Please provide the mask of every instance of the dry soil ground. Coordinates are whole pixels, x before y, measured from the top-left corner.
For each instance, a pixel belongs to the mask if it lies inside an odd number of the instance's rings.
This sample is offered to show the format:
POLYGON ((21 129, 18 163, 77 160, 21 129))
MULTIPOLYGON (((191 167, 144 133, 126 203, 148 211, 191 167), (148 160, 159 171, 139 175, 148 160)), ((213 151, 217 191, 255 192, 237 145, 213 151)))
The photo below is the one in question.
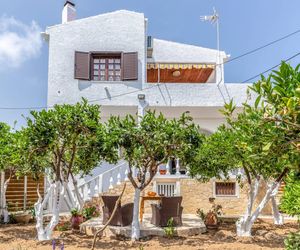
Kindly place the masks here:
MULTIPOLYGON (((173 238, 171 239, 155 237, 143 240, 133 245, 128 239, 114 239, 102 238, 97 242, 96 249, 134 249, 138 250, 163 249, 179 250, 200 249, 240 249, 238 250, 249 249, 253 250, 260 249, 283 249, 283 241, 285 237, 289 232, 298 230, 296 222, 288 222, 283 226, 274 226, 271 221, 259 221, 253 228, 253 238, 239 238, 235 236, 235 225, 232 223, 225 223, 220 226, 219 230, 210 230, 205 234, 184 238, 173 238)), ((52 246, 51 242, 38 242, 36 239, 36 233, 34 224, 28 225, 0 225, 0 250, 29 250, 33 249, 48 250, 52 250, 52 246)), ((92 238, 69 231, 63 232, 55 232, 55 237, 60 238, 57 241, 58 246, 63 241, 66 250, 86 250, 91 248, 92 242, 92 238)))

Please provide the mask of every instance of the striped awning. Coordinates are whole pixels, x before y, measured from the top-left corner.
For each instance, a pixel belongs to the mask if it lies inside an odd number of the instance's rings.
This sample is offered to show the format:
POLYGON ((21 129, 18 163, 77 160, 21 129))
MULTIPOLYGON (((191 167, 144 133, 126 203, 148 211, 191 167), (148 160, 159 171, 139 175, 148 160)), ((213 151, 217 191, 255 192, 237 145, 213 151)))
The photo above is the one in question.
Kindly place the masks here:
POLYGON ((148 63, 147 65, 147 69, 156 69, 160 68, 161 69, 203 69, 207 68, 214 69, 215 67, 215 65, 213 64, 206 64, 200 63, 202 64, 188 63, 179 63, 181 64, 173 63, 148 63))

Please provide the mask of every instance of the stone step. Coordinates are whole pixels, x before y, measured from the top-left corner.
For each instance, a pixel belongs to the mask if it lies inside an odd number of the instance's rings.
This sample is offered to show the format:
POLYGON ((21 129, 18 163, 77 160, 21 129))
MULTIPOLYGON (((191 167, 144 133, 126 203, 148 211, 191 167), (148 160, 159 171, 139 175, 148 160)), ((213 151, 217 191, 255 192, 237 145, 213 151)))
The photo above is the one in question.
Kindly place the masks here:
MULTIPOLYGON (((183 225, 179 227, 175 227, 176 235, 184 237, 188 236, 197 235, 204 233, 207 231, 206 227, 203 222, 198 216, 191 214, 184 214, 182 217, 183 225)), ((145 213, 143 222, 141 224, 141 237, 156 236, 165 236, 164 228, 154 226, 150 223, 151 215, 145 213)), ((96 231, 103 227, 102 220, 101 218, 94 218, 85 222, 80 225, 80 231, 86 235, 93 236, 96 231)), ((131 226, 122 227, 118 226, 108 226, 102 235, 105 237, 109 237, 119 235, 117 236, 130 237, 131 235, 131 226)))

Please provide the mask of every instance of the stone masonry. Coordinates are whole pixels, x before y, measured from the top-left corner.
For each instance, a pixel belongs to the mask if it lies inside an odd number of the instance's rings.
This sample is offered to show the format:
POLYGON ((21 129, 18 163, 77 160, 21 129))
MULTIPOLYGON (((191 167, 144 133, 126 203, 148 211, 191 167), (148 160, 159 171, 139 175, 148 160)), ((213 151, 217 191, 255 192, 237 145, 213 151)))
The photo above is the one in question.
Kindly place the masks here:
MULTIPOLYGON (((209 197, 213 197, 213 180, 206 183, 202 183, 196 180, 190 179, 181 179, 180 184, 180 194, 183 198, 182 206, 184 207, 183 214, 195 214, 198 208, 203 209, 206 213, 210 210, 212 205, 209 201, 209 197)), ((238 187, 237 196, 227 197, 215 197, 215 204, 221 204, 223 212, 225 216, 239 216, 245 213, 247 202, 247 185, 243 185, 243 187, 238 187)), ((127 186, 121 201, 122 205, 133 201, 134 193, 134 189, 130 182, 127 182, 127 186)), ((119 195, 121 192, 124 184, 120 184, 122 185, 117 186, 105 193, 105 195, 119 195)), ((263 196, 265 192, 265 184, 262 184, 259 190, 260 190, 255 206, 256 206, 263 196)), ((272 209, 269 203, 268 206, 263 210, 262 215, 268 215, 272 214, 272 209)), ((147 196, 147 192, 153 190, 153 182, 150 185, 146 187, 142 194, 147 196)), ((150 202, 145 202, 145 213, 151 213, 150 202)), ((93 201, 101 205, 101 200, 102 199, 98 198, 93 201)))

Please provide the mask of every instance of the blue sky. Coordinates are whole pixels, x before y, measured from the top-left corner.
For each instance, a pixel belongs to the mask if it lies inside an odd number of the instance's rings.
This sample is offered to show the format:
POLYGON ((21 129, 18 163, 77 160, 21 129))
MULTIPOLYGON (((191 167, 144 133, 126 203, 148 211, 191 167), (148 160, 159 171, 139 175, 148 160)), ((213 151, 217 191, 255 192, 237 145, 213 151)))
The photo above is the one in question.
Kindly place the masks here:
MULTIPOLYGON (((200 21, 200 16, 210 14, 214 5, 220 14, 221 48, 234 57, 294 31, 300 28, 300 20, 299 16, 300 0, 291 0, 287 1, 279 0, 228 0, 224 1, 204 0, 82 0, 76 0, 78 18, 86 17, 120 9, 126 9, 140 12, 144 12, 149 21, 149 34, 154 37, 212 48, 216 48, 216 37, 215 28, 209 24, 200 21)), ((46 106, 47 86, 48 49, 46 44, 38 40, 37 34, 48 26, 61 23, 61 13, 64 0, 0 0, 0 107, 23 107, 46 106)), ((225 81, 229 83, 234 82, 241 82, 257 74, 287 58, 299 52, 300 32, 294 36, 258 52, 228 64, 225 67, 225 81)), ((23 110, 0 110, 0 120, 11 124, 18 120, 18 126, 25 124, 22 114, 27 115, 29 111, 23 110)), ((298 64, 300 57, 293 59, 292 64, 298 64)))

